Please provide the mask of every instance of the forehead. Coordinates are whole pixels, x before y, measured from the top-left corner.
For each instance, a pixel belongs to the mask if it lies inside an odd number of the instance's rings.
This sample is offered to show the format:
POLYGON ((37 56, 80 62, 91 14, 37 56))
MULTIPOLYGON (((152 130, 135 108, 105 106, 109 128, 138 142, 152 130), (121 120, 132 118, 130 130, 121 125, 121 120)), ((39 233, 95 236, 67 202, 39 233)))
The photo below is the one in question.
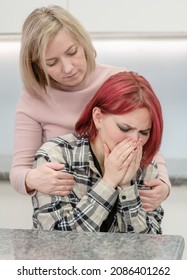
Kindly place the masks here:
POLYGON ((48 53, 53 53, 60 50, 62 51, 66 51, 70 46, 75 44, 77 41, 74 39, 73 38, 69 32, 65 30, 62 30, 54 37, 50 40, 46 48, 46 55, 50 54, 48 53))

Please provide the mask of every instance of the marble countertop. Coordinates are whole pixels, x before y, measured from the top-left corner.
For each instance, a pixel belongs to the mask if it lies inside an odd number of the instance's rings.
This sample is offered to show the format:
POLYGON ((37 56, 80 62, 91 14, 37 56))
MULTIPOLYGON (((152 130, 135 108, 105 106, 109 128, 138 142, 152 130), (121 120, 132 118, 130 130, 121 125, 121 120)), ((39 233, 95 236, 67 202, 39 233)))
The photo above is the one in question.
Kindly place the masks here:
POLYGON ((185 245, 183 237, 178 235, 157 235, 135 234, 111 233, 104 233, 100 232, 96 233, 89 233, 85 232, 81 233, 73 232, 47 231, 41 231, 26 229, 0 229, 0 259, 9 260, 51 260, 49 259, 57 260, 62 259, 71 260, 89 260, 93 259, 98 260, 100 259, 105 260, 146 260, 168 260, 181 259, 185 245))

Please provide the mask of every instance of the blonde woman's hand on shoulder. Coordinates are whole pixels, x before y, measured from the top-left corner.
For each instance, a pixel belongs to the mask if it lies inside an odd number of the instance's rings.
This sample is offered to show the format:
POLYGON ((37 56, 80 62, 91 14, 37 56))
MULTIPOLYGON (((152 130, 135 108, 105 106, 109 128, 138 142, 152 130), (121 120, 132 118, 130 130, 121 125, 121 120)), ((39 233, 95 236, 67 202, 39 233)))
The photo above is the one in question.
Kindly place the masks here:
POLYGON ((144 182, 144 183, 146 186, 152 188, 149 190, 139 190, 139 194, 142 201, 142 206, 144 209, 144 210, 148 212, 152 211, 160 206, 162 202, 166 199, 170 190, 169 186, 164 182, 161 179, 157 178, 158 179, 153 179, 149 181, 144 182))

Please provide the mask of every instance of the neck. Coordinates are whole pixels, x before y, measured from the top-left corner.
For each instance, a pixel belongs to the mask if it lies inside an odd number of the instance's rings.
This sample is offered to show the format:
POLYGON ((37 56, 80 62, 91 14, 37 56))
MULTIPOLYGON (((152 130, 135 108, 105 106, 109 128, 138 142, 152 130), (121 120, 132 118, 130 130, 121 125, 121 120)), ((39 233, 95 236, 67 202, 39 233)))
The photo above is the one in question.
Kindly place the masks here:
POLYGON ((62 84, 58 82, 51 78, 50 79, 50 86, 58 90, 61 90, 67 92, 65 91, 69 92, 73 92, 82 90, 88 87, 92 81, 92 73, 88 75, 85 75, 84 79, 77 85, 75 86, 65 86, 62 84))
POLYGON ((60 83, 57 82, 53 80, 51 82, 51 87, 55 88, 55 89, 67 92, 73 92, 81 90, 85 88, 85 83, 86 85, 85 81, 83 81, 79 84, 75 86, 65 86, 60 83))

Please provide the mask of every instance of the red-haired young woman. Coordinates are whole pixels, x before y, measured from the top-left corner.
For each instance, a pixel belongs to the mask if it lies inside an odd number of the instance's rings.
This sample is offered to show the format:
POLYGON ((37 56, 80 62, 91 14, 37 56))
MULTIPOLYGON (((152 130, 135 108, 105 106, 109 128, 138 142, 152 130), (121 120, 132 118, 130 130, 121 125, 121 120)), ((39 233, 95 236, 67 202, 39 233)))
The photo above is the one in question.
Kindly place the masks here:
POLYGON ((33 218, 34 228, 41 229, 71 231, 96 231, 150 233, 158 234, 162 232, 160 226, 164 211, 160 205, 152 211, 145 211, 139 192, 146 188, 145 181, 151 179, 160 180, 160 174, 154 156, 158 151, 161 143, 163 127, 162 111, 160 103, 148 81, 144 77, 132 72, 119 72, 106 80, 85 108, 75 126, 75 133, 70 134, 50 140, 44 144, 37 153, 34 168, 46 162, 58 162, 64 165, 63 171, 70 173, 74 176, 75 183, 74 187, 67 196, 59 196, 45 195, 39 192, 32 197, 34 211, 33 218))

